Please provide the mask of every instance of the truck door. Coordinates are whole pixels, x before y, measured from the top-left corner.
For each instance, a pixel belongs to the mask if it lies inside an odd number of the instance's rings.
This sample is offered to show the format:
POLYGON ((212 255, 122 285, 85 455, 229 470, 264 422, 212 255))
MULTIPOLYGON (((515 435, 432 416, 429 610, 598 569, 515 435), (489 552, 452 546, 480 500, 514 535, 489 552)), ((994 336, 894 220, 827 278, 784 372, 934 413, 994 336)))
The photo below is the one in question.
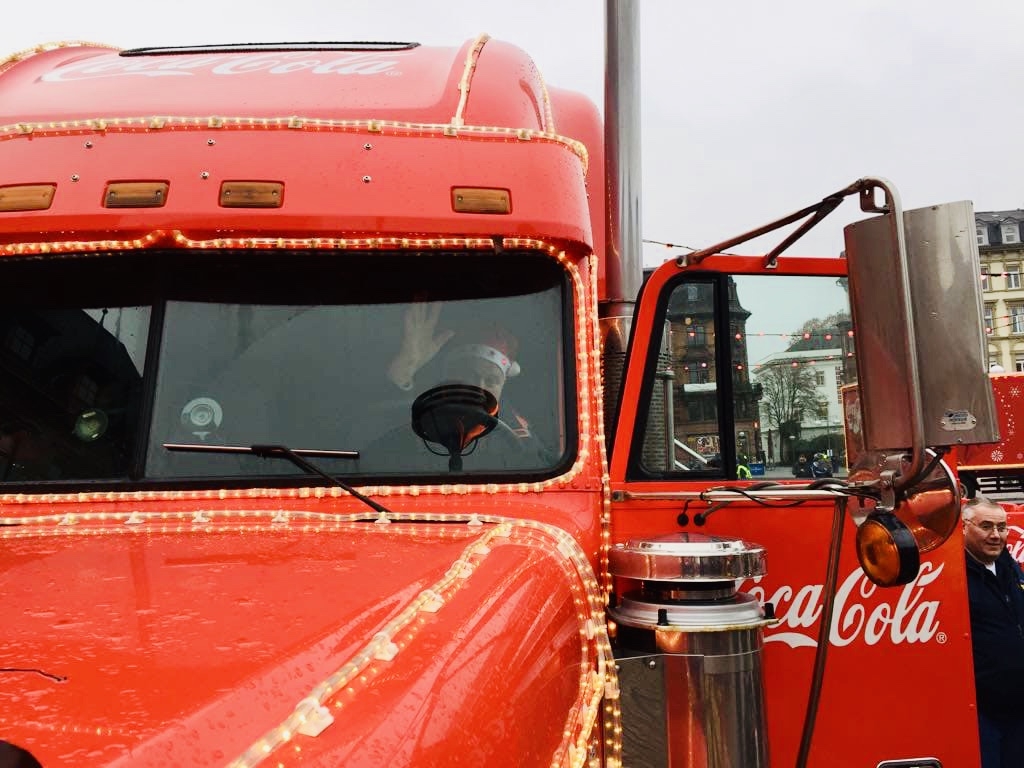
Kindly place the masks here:
MULTIPOLYGON (((667 262, 649 276, 637 307, 610 459, 611 507, 609 544, 693 532, 756 543, 766 549, 766 575, 745 580, 740 589, 758 597, 777 619, 764 635, 764 680, 771 764, 825 765, 841 753, 841 765, 978 766, 978 751, 962 547, 953 541, 924 554, 912 579, 902 586, 883 589, 864 576, 853 544, 857 529, 848 511, 831 499, 796 498, 765 501, 750 497, 726 505, 701 496, 714 488, 753 489, 765 484, 800 487, 849 481, 843 391, 855 381, 857 340, 851 321, 845 259, 784 257, 769 271, 760 257, 713 256, 691 269, 667 262), (837 547, 834 595, 825 590, 832 546, 837 547), (945 706, 917 715, 912 701, 943 701, 945 706), (893 707, 900 708, 899 727, 891 727, 893 707), (817 710, 809 729, 807 714, 812 700, 817 710)), ((621 585, 610 579, 611 601, 621 585)))

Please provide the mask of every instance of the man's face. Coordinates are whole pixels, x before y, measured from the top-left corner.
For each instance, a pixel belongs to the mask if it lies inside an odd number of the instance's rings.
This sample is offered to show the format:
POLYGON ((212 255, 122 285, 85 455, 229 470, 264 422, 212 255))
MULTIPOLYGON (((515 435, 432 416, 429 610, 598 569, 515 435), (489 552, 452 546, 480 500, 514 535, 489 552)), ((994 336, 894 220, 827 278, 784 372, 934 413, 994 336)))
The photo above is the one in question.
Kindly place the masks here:
POLYGON ((963 526, 966 549, 979 561, 987 564, 995 561, 1006 545, 1007 535, 1007 513, 1001 506, 984 504, 966 509, 963 526))
POLYGON ((505 377, 500 368, 490 361, 476 357, 463 357, 451 362, 446 369, 446 378, 462 383, 480 387, 492 393, 499 402, 505 381, 505 377))

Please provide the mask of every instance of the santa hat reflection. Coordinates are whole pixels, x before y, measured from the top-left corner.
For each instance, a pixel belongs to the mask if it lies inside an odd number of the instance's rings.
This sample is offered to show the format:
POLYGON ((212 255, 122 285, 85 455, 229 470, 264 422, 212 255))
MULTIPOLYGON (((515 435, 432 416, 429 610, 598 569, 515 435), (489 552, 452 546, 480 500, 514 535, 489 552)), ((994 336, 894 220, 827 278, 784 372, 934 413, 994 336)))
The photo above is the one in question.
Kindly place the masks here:
POLYGON ((449 363, 469 359, 478 358, 494 364, 506 378, 517 376, 521 371, 520 364, 514 360, 518 345, 516 340, 506 329, 499 327, 492 327, 473 334, 462 334, 454 340, 455 344, 448 358, 449 363))

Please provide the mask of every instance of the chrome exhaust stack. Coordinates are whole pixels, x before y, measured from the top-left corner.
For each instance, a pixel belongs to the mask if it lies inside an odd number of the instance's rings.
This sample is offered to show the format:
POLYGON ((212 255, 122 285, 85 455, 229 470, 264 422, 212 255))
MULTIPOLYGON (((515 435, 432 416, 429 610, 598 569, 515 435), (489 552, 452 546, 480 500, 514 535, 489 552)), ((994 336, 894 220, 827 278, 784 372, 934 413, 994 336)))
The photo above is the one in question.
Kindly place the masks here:
POLYGON ((764 607, 750 594, 737 592, 740 581, 765 574, 765 550, 758 545, 738 540, 694 533, 679 533, 652 539, 634 540, 610 549, 610 571, 617 578, 638 584, 638 588, 624 593, 609 610, 613 623, 623 727, 623 765, 661 765, 670 768, 762 768, 769 765, 762 666, 763 628, 775 622, 771 605, 764 607))

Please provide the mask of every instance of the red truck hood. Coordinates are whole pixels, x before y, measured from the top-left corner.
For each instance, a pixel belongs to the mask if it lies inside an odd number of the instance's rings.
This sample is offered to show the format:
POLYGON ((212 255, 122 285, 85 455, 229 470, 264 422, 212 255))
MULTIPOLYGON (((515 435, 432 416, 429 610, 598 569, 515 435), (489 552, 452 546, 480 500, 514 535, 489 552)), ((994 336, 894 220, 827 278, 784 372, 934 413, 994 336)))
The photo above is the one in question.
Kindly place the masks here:
POLYGON ((482 525, 336 522, 280 523, 234 520, 171 524, 150 517, 137 526, 123 522, 7 526, 1 563, 6 614, 0 647, 0 737, 30 750, 44 766, 191 766, 277 764, 369 766, 559 764, 589 739, 603 662, 594 635, 595 584, 569 537, 549 527, 529 524, 482 525), (334 720, 317 736, 302 734, 313 727, 322 705, 334 720))

